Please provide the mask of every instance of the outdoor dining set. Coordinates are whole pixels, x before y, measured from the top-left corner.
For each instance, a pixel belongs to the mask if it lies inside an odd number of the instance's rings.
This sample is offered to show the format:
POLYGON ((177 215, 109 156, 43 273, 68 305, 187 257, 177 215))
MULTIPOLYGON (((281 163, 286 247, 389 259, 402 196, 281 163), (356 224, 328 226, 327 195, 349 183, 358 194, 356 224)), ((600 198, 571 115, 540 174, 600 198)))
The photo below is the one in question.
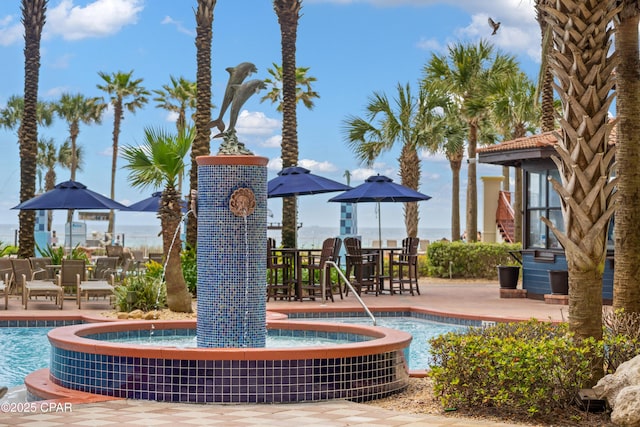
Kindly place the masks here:
POLYGON ((267 300, 334 300, 334 295, 339 295, 341 299, 353 290, 359 295, 364 293, 377 296, 384 293, 392 294, 401 294, 406 292, 412 295, 420 294, 418 282, 418 253, 419 239, 412 237, 404 238, 400 247, 362 247, 360 239, 353 237, 342 239, 334 237, 325 239, 321 249, 276 248, 274 239, 269 237, 267 247, 267 300), (342 275, 335 271, 335 267, 345 271, 342 275), (341 257, 341 247, 344 246, 344 253, 341 257))

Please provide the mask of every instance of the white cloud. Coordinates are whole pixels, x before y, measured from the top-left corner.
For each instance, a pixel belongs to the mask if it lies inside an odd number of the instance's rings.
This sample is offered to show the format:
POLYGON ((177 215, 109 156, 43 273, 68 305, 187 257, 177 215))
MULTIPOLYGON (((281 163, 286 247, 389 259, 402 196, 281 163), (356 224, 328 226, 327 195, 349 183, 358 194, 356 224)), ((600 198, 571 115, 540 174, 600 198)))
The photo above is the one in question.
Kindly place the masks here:
POLYGON ((431 38, 432 39, 421 38, 416 45, 419 49, 427 51, 440 52, 445 50, 447 46, 443 46, 438 40, 431 38))
POLYGON ((249 135, 256 135, 263 136, 272 135, 274 131, 281 127, 281 122, 278 120, 269 118, 262 112, 250 112, 247 110, 242 110, 239 115, 236 127, 238 134, 249 135))
POLYGON ((267 166, 268 170, 274 171, 278 171, 282 170, 282 160, 279 156, 278 158, 273 158, 269 160, 267 166))
POLYGON ((72 0, 62 0, 58 6, 49 10, 47 14, 47 24, 45 28, 45 36, 60 36, 67 40, 79 40, 92 37, 105 37, 116 33, 127 25, 137 23, 138 15, 143 9, 142 0, 97 0, 83 7, 74 5, 72 0))
POLYGON ((298 161, 298 165, 307 169, 313 172, 333 172, 337 170, 336 165, 329 162, 319 162, 315 160, 309 159, 303 159, 298 161))
POLYGON ((172 111, 168 111, 165 117, 166 122, 175 123, 177 120, 179 116, 178 112, 172 111))
POLYGON ((190 30, 183 25, 181 21, 177 21, 170 17, 171 16, 166 16, 161 22, 161 24, 166 25, 174 25, 178 31, 179 32, 183 33, 190 36, 195 36, 196 32, 192 30, 190 30))
POLYGON ((263 140, 260 144, 260 146, 267 148, 276 148, 281 147, 282 137, 282 135, 275 135, 263 140))
POLYGON ((13 16, 9 15, 0 19, 0 45, 4 46, 8 46, 13 44, 22 39, 23 33, 23 25, 19 22, 14 23, 15 19, 13 16))

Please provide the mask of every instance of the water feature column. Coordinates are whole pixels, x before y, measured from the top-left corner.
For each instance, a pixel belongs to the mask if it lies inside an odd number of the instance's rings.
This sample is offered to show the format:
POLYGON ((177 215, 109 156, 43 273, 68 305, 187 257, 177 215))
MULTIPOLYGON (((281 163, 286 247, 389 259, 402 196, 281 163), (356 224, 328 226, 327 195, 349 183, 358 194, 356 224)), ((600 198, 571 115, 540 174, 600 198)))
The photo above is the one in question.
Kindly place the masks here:
POLYGON ((240 347, 264 347, 266 336, 266 276, 267 202, 267 158, 250 155, 218 155, 198 157, 197 242, 197 312, 197 347, 219 348, 240 347))

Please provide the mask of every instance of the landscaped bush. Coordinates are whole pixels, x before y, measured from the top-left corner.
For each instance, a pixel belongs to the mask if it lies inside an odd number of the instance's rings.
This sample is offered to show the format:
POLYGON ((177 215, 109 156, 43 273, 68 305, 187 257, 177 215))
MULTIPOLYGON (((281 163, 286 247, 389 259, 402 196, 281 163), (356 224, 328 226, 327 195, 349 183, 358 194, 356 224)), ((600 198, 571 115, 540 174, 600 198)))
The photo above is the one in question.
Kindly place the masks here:
POLYGON ((603 332, 604 350, 604 370, 605 374, 614 373, 618 366, 640 354, 640 313, 627 313, 623 310, 609 311, 603 312, 603 320, 604 328, 603 332))
POLYGON ((445 242, 439 241, 429 244, 427 252, 428 275, 433 277, 472 278, 481 278, 493 280, 497 279, 497 265, 518 265, 514 258, 508 252, 517 251, 521 249, 521 244, 491 243, 481 243, 445 242))
POLYGON ((146 312, 166 307, 166 288, 164 283, 160 277, 155 277, 151 275, 143 274, 139 275, 129 275, 123 281, 122 285, 115 287, 116 307, 121 311, 130 311, 139 309, 146 312))
POLYGON ((3 243, 5 242, 0 241, 0 257, 2 257, 17 254, 18 252, 18 248, 19 247, 8 244, 3 243))
POLYGON ((593 352, 601 352, 602 346, 589 339, 578 343, 572 339, 566 324, 559 325, 532 320, 528 322, 501 324, 484 328, 472 328, 466 332, 452 332, 430 340, 433 365, 430 374, 434 383, 434 391, 446 408, 498 407, 515 413, 532 415, 550 412, 555 409, 564 408, 573 403, 578 391, 590 380, 589 355, 593 352))
MULTIPOLYGON (((51 258, 51 262, 55 265, 59 265, 62 263, 62 259, 65 258, 65 248, 61 246, 53 246, 49 245, 45 248, 40 248, 36 243, 36 248, 40 253, 42 257, 46 257, 51 258)), ((66 259, 76 259, 85 260, 85 262, 89 262, 89 258, 86 252, 78 244, 73 248, 71 249, 70 253, 66 255, 66 259)))
POLYGON ((196 252, 196 248, 189 248, 181 251, 181 262, 183 274, 185 280, 188 288, 192 295, 197 295, 197 275, 196 252))

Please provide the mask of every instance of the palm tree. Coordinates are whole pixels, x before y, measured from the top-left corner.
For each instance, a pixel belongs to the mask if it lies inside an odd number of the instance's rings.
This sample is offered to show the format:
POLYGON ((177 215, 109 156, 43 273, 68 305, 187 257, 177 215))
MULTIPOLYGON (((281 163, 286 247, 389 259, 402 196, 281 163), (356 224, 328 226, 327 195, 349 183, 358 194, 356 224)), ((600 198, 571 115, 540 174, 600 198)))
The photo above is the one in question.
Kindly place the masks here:
POLYGON ((73 95, 65 92, 61 97, 57 104, 54 104, 54 109, 59 117, 67 122, 69 127, 69 138, 71 150, 71 163, 70 167, 71 173, 71 180, 76 180, 76 170, 78 165, 77 152, 77 141, 80 131, 80 122, 88 125, 95 124, 100 124, 102 119, 102 115, 107 106, 98 97, 88 98, 81 94, 77 94, 73 95))
POLYGON ((156 188, 163 187, 159 212, 162 229, 163 251, 166 262, 165 274, 167 297, 167 303, 170 310, 177 312, 192 312, 192 298, 187 288, 182 270, 180 253, 182 246, 179 230, 182 215, 181 208, 180 195, 176 189, 179 176, 184 173, 185 165, 184 159, 190 149, 194 136, 192 127, 176 136, 164 130, 146 128, 142 146, 124 146, 122 155, 126 163, 125 168, 129 169, 128 181, 135 187, 142 188, 152 187, 156 188))
MULTIPOLYGON (((124 113, 125 109, 131 113, 135 114, 136 110, 143 107, 148 101, 149 92, 142 85, 143 79, 132 79, 133 70, 127 73, 120 71, 109 74, 102 72, 98 73, 104 83, 97 85, 97 88, 107 93, 110 97, 110 101, 113 107, 114 113, 114 121, 112 147, 111 188, 110 195, 111 199, 115 199, 115 180, 117 165, 119 138, 121 127, 121 123, 124 118, 124 113)), ((115 212, 110 210, 108 228, 107 232, 114 236, 114 232, 115 212)))
MULTIPOLYGON (((72 150, 68 141, 66 141, 57 149, 53 138, 41 138, 38 142, 38 153, 36 161, 37 167, 45 174, 45 179, 44 192, 48 191, 54 188, 56 183, 56 176, 55 167, 59 165, 70 168, 72 150)), ((53 211, 49 210, 47 213, 47 230, 52 230, 53 211)))
MULTIPOLYGON (((425 92, 421 89, 417 96, 413 96, 409 83, 404 86, 398 84, 396 97, 392 103, 384 93, 375 93, 370 98, 365 108, 367 112, 365 118, 350 115, 343 123, 343 128, 345 139, 360 161, 370 167, 374 161, 383 152, 391 150, 394 146, 401 145, 401 152, 399 160, 399 172, 401 179, 401 184, 418 191, 421 172, 418 147, 425 146, 421 129, 423 107, 426 103, 425 98, 425 92)), ((419 219, 417 202, 404 203, 405 223, 407 237, 417 237, 419 219)))
MULTIPOLYGON (((197 93, 196 83, 188 80, 182 77, 176 78, 170 75, 171 85, 163 85, 162 90, 152 90, 157 95, 153 100, 158 104, 155 106, 177 114, 176 127, 178 133, 183 132, 187 126, 187 110, 191 110, 195 111, 196 107, 197 93)), ((178 182, 178 192, 182 195, 182 183, 183 177, 180 176, 178 182)))
MULTIPOLYGON (((206 156, 210 154, 210 131, 209 124, 211 120, 211 61, 212 25, 216 0, 197 0, 198 6, 195 13, 196 27, 196 40, 195 38, 197 61, 196 92, 197 103, 195 117, 196 134, 191 151, 190 186, 190 194, 194 195, 198 187, 198 168, 196 158, 200 156, 206 156)), ((187 221, 186 241, 190 247, 196 247, 197 241, 197 220, 187 221)))
POLYGON ((492 46, 485 41, 481 41, 476 45, 452 44, 448 50, 448 57, 434 54, 423 70, 425 82, 440 85, 442 89, 448 92, 452 98, 458 105, 460 113, 468 125, 467 151, 469 161, 468 176, 466 229, 469 241, 477 241, 477 193, 476 170, 476 149, 478 141, 478 136, 481 131, 479 125, 482 118, 487 116, 489 111, 487 99, 489 95, 489 82, 502 79, 506 76, 517 72, 517 63, 513 57, 499 53, 494 54, 492 46))
POLYGON ((553 75, 549 66, 548 58, 548 54, 552 46, 552 40, 551 27, 547 24, 545 12, 543 6, 551 6, 551 0, 535 0, 536 19, 539 24, 541 32, 541 46, 542 54, 541 56, 542 62, 538 79, 538 83, 536 101, 537 104, 540 97, 541 121, 541 128, 542 132, 554 131, 556 127, 555 119, 556 115, 556 111, 554 106, 553 85, 553 75))
MULTIPOLYGON (((314 106, 313 99, 321 97, 313 89, 311 84, 318 80, 312 76, 308 76, 309 67, 298 67, 296 70, 296 102, 302 101, 304 105, 307 109, 312 110, 314 106)), ((274 63, 273 67, 267 70, 272 77, 265 79, 265 83, 271 87, 271 90, 261 98, 261 102, 268 100, 273 104, 277 104, 277 111, 282 113, 282 86, 283 76, 282 67, 274 63)))
MULTIPOLYGON (((54 109, 59 117, 65 120, 69 126, 69 139, 71 146, 71 163, 70 167, 71 175, 71 180, 76 180, 76 171, 78 163, 77 158, 77 140, 80 130, 79 126, 81 122, 85 124, 100 124, 103 112, 106 108, 106 104, 102 103, 100 98, 87 98, 80 94, 73 95, 65 92, 61 97, 58 103, 54 105, 54 109)), ((73 210, 69 210, 67 216, 67 222, 71 223, 73 216, 73 210)))
POLYGON ((616 155, 619 201, 615 216, 615 245, 616 263, 614 272, 613 305, 615 309, 624 309, 626 313, 640 312, 640 285, 637 268, 640 263, 640 236, 635 230, 640 221, 640 201, 637 196, 640 188, 640 125, 637 120, 640 115, 640 105, 638 101, 640 94, 640 82, 637 77, 640 72, 640 61, 637 54, 639 45, 638 38, 639 11, 640 5, 638 1, 626 0, 620 2, 623 7, 617 18, 619 22, 616 28, 615 46, 621 62, 616 68, 616 86, 617 96, 616 109, 618 122, 617 127, 616 155))
MULTIPOLYGON (((21 5, 25 44, 24 51, 25 62, 24 95, 24 107, 18 133, 20 149, 20 202, 24 202, 35 195, 36 181, 36 162, 38 133, 37 114, 40 60, 40 44, 42 32, 45 22, 47 0, 22 0, 21 5)), ((21 210, 19 214, 19 256, 26 257, 33 256, 35 248, 34 236, 35 224, 35 211, 21 210)))
MULTIPOLYGON (((283 168, 297 165, 299 152, 297 135, 296 92, 296 50, 297 30, 302 4, 302 0, 273 0, 274 7, 280 27, 281 39, 282 69, 282 110, 283 114, 281 154, 283 168)), ((297 205, 295 197, 284 197, 282 207, 282 242, 285 247, 296 247, 297 217, 297 205)))
MULTIPOLYGON (((491 90, 494 94, 490 99, 492 121, 505 140, 509 140, 524 137, 529 132, 535 132, 540 118, 540 112, 536 100, 536 89, 534 83, 521 71, 504 79, 493 81, 494 86, 491 90)), ((523 180, 521 168, 516 168, 515 173, 514 211, 516 212, 515 219, 515 238, 517 242, 521 242, 522 232, 522 190, 523 180)), ((509 191, 508 181, 510 176, 508 167, 503 167, 506 185, 505 191, 509 191)))
POLYGON ((551 181, 560 198, 565 231, 561 231, 547 218, 542 219, 553 232, 565 250, 569 274, 569 326, 578 338, 602 338, 602 273, 604 269, 608 223, 615 210, 615 191, 616 179, 611 177, 615 148, 608 146, 608 135, 612 125, 608 123, 608 110, 615 96, 613 71, 619 62, 616 52, 608 56, 613 30, 608 26, 617 12, 615 0, 597 0, 575 1, 570 0, 543 7, 553 31, 554 49, 548 58, 551 69, 557 81, 555 87, 562 102, 561 134, 556 149, 558 155, 554 159, 560 173, 561 182, 551 181))
POLYGON ((196 83, 181 77, 177 78, 170 76, 171 84, 163 85, 161 90, 152 90, 157 96, 152 100, 157 103, 156 107, 165 109, 178 115, 176 122, 177 133, 179 133, 185 130, 187 126, 187 111, 196 109, 197 92, 196 83))

